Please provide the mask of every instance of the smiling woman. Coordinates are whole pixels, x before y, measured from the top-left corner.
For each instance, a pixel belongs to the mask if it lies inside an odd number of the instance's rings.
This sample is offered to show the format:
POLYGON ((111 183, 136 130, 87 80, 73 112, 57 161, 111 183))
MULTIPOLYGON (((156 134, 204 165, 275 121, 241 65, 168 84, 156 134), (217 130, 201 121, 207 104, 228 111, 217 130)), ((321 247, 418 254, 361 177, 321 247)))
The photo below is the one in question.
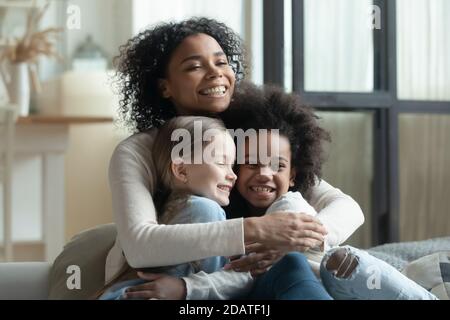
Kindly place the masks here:
POLYGON ((225 25, 214 20, 204 18, 187 20, 179 23, 173 23, 161 24, 152 29, 145 30, 128 41, 126 45, 122 46, 120 55, 115 59, 118 66, 118 81, 121 86, 123 98, 120 103, 122 118, 126 124, 140 132, 159 126, 166 120, 181 114, 212 114, 225 110, 231 99, 236 79, 243 79, 247 72, 247 63, 245 59, 245 49, 241 38, 225 25))
POLYGON ((226 56, 218 42, 211 36, 204 34, 196 34, 188 37, 181 43, 173 53, 169 64, 168 65, 166 78, 159 81, 159 85, 163 98, 174 100, 174 105, 178 115, 194 114, 217 113, 223 112, 229 105, 234 88, 235 82, 235 75, 233 70, 229 64, 226 56))

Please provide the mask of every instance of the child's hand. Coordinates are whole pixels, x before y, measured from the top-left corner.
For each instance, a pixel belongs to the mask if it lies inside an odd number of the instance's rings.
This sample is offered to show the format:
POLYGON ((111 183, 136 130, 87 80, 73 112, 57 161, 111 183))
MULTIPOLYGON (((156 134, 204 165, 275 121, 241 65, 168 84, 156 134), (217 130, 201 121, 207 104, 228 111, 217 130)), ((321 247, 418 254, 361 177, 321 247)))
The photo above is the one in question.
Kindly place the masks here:
POLYGON ((264 273, 276 262, 284 255, 278 251, 267 249, 264 245, 257 243, 254 243, 246 245, 246 253, 248 254, 243 256, 238 259, 231 259, 231 262, 224 267, 225 270, 233 269, 234 271, 241 272, 250 272, 253 277, 264 273))
POLYGON ((163 274, 148 273, 138 272, 138 276, 142 279, 150 281, 149 282, 129 288, 126 291, 124 298, 127 299, 133 299, 137 298, 144 299, 177 300, 182 300, 186 299, 186 286, 183 279, 163 274))

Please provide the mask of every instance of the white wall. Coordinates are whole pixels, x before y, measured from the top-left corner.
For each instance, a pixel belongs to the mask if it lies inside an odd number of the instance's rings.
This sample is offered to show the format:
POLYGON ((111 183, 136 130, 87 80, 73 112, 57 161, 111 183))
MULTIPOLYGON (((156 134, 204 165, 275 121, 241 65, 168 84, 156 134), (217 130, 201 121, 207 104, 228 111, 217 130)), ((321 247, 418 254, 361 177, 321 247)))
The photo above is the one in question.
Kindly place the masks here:
MULTIPOLYGON (((112 221, 110 192, 108 188, 107 173, 110 157, 114 148, 128 133, 120 130, 112 123, 104 124, 72 125, 70 129, 69 146, 65 159, 66 169, 65 179, 66 191, 66 225, 65 232, 67 240, 81 231, 94 226, 112 221)), ((54 0, 51 7, 43 22, 44 26, 64 26, 64 37, 59 47, 60 52, 66 57, 63 65, 47 60, 41 62, 40 75, 43 80, 51 79, 58 76, 61 72, 70 68, 71 59, 78 45, 84 41, 88 35, 92 35, 94 40, 107 54, 110 59, 118 54, 118 47, 126 42, 132 34, 131 25, 131 0, 72 0, 66 1, 54 0), (67 20, 70 15, 65 8, 71 4, 80 7, 80 29, 67 29, 67 20)))
POLYGON ((94 125, 75 125, 70 127, 69 149, 66 155, 66 240, 83 230, 102 224, 112 222, 112 217, 111 200, 107 177, 108 166, 111 155, 117 143, 124 138, 124 134, 112 124, 98 124, 94 125))
MULTIPOLYGON (((108 124, 86 125, 75 125, 70 128, 69 148, 66 158, 66 235, 67 239, 85 229, 104 223, 112 222, 111 201, 107 180, 107 171, 110 157, 114 148, 126 135, 112 123, 108 124)), ((81 30, 67 30, 66 47, 66 52, 71 57, 79 44, 90 34, 93 36, 94 41, 102 47, 110 58, 118 54, 118 47, 125 42, 132 35, 131 26, 131 0, 70 0, 68 4, 79 5, 81 12, 81 30)))
POLYGON ((62 64, 45 58, 40 60, 40 78, 46 80, 57 75, 62 71, 70 66, 72 56, 79 45, 85 40, 88 35, 92 35, 93 39, 107 54, 110 59, 118 54, 118 47, 125 42, 132 34, 132 0, 53 0, 49 9, 45 15, 42 22, 42 28, 49 27, 63 27, 62 41, 58 42, 58 50, 65 58, 62 64), (68 28, 67 23, 70 19, 74 17, 73 13, 66 10, 70 6, 75 6, 79 8, 80 16, 80 28, 68 28))

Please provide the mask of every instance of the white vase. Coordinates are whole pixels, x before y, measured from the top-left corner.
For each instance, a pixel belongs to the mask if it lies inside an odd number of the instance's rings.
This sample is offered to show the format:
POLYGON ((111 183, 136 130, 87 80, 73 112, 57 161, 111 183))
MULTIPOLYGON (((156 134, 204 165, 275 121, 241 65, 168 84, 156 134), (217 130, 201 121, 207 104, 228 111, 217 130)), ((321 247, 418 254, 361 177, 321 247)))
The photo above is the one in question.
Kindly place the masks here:
POLYGON ((8 91, 11 103, 15 105, 18 109, 18 114, 21 116, 28 116, 30 107, 30 81, 28 67, 28 63, 19 63, 15 64, 11 64, 9 70, 10 79, 8 87, 8 91))

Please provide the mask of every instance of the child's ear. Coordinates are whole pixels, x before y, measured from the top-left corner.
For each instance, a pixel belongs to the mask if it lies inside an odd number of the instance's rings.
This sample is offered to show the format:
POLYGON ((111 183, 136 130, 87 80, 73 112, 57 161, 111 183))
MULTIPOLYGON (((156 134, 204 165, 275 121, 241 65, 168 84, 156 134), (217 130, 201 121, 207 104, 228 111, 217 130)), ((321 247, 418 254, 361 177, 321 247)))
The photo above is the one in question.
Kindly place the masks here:
POLYGON ((295 185, 295 181, 294 181, 296 176, 296 172, 295 168, 291 168, 291 172, 290 177, 289 186, 292 187, 295 185))
POLYGON ((187 183, 188 181, 187 173, 187 169, 185 164, 182 159, 177 159, 177 161, 173 161, 171 164, 171 170, 173 175, 175 179, 183 183, 187 183))
POLYGON ((158 79, 158 85, 159 91, 162 97, 167 99, 171 97, 171 95, 169 87, 166 79, 158 79))

